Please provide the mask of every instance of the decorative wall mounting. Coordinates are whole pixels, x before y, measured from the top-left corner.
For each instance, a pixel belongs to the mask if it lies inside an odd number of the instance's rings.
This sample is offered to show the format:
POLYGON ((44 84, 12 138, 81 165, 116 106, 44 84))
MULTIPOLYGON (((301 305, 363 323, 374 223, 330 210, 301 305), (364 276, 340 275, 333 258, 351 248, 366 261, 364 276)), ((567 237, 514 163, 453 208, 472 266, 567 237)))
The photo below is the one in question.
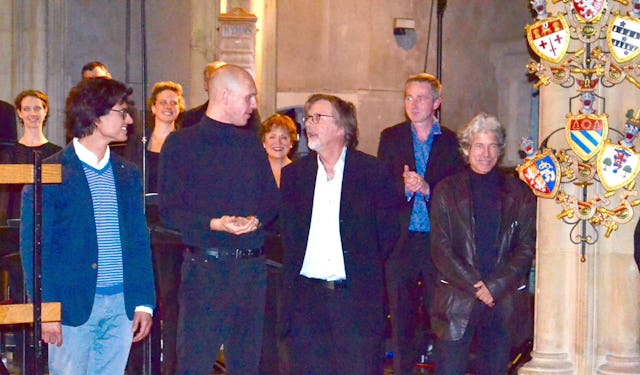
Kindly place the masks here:
POLYGON ((570 99, 564 127, 557 129, 547 136, 536 151, 531 138, 522 138, 521 149, 526 155, 524 163, 517 168, 520 177, 538 197, 554 200, 563 207, 557 218, 572 226, 569 239, 574 243, 583 245, 581 261, 585 261, 585 246, 596 243, 599 237, 598 226, 606 228, 605 237, 609 237, 620 225, 630 222, 634 214, 633 207, 640 204, 635 186, 635 178, 640 170, 640 154, 636 152, 633 142, 639 132, 640 111, 628 110, 624 133, 609 128, 608 115, 604 110, 599 114, 594 108, 594 102, 599 100, 605 109, 606 98, 598 94, 602 87, 612 87, 626 80, 640 89, 640 66, 638 62, 640 54, 640 0, 634 0, 630 11, 621 15, 629 2, 625 0, 550 0, 554 3, 564 2, 565 11, 552 15, 546 10, 546 0, 531 0, 530 4, 537 15, 535 24, 525 26, 526 36, 532 51, 539 57, 539 61, 530 61, 527 70, 538 77, 535 88, 553 83, 565 88, 576 87, 581 106, 577 112, 572 112, 570 99), (559 150, 547 148, 548 139, 562 130, 565 134, 568 148, 559 150), (578 186, 581 193, 579 197, 570 194, 562 187, 568 184, 578 186), (593 195, 595 190, 588 188, 599 183, 605 193, 593 195), (569 48, 577 44, 579 48, 574 51, 569 48), (610 133, 615 136, 613 142, 609 137, 610 133))

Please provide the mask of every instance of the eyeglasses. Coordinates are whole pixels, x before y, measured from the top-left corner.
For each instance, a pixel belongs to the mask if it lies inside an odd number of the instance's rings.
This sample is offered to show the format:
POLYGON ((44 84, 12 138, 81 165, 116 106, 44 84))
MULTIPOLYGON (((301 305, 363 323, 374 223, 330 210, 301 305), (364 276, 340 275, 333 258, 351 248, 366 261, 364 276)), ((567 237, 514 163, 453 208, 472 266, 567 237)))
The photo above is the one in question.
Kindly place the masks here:
POLYGON ((314 113, 316 114, 305 114, 304 119, 304 121, 305 123, 310 121, 315 124, 319 122, 322 117, 329 117, 333 118, 335 116, 323 114, 314 113))
POLYGON ((123 120, 126 120, 128 114, 129 114, 127 109, 123 109, 119 110, 115 109, 111 109, 111 111, 120 113, 122 117, 123 120))

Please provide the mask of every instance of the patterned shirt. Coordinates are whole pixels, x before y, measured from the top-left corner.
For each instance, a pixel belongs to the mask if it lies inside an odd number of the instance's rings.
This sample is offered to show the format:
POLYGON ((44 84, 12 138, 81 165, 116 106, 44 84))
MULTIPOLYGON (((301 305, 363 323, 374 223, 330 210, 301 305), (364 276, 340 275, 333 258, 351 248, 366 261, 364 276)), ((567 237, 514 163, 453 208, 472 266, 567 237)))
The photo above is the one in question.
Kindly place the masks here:
MULTIPOLYGON (((420 142, 414 124, 411 125, 413 142, 414 156, 416 164, 416 172, 421 176, 425 176, 425 174, 433 141, 436 135, 441 135, 442 131, 438 122, 434 122, 427 138, 424 142, 420 142)), ((427 203, 429 195, 425 196, 419 192, 413 194, 407 193, 406 197, 408 201, 415 196, 408 231, 421 232, 430 232, 430 223, 428 214, 427 203)))

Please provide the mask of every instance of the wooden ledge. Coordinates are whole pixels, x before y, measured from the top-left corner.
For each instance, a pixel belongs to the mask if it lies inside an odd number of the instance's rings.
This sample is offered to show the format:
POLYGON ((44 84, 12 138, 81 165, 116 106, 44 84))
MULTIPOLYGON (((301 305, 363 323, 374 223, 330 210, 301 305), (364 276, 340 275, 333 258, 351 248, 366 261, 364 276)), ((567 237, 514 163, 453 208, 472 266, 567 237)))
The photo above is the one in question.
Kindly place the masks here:
MULTIPOLYGON (((0 164, 0 184, 34 184, 33 172, 34 166, 31 164, 0 164)), ((61 164, 42 164, 42 182, 46 184, 57 184, 61 183, 61 164)))
MULTIPOLYGON (((0 305, 0 324, 12 324, 33 323, 33 304, 9 304, 7 305, 0 305)), ((48 303, 42 303, 42 309, 41 310, 42 314, 41 318, 42 322, 56 322, 61 321, 61 302, 50 302, 48 303)))

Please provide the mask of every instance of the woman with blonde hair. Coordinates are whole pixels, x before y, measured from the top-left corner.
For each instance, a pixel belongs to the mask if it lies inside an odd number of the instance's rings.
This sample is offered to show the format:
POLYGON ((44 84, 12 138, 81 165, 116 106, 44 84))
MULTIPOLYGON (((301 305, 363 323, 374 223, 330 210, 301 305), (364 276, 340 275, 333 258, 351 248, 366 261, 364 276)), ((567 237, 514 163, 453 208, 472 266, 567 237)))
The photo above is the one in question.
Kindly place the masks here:
MULTIPOLYGON (((178 311, 177 293, 180 282, 180 271, 183 246, 177 241, 170 238, 165 238, 153 231, 151 238, 152 252, 156 282, 157 309, 154 319, 151 348, 152 362, 152 373, 165 374, 172 374, 176 372, 177 358, 176 344, 178 311), (160 351, 162 355, 162 363, 160 364, 160 351)), ((158 176, 160 152, 165 141, 169 135, 180 128, 177 119, 185 110, 182 85, 171 81, 158 82, 153 86, 148 103, 148 107, 152 115, 152 126, 148 127, 144 156, 145 157, 146 193, 158 193, 158 176)), ((142 373, 142 345, 133 345, 127 371, 134 373, 142 373)), ((147 199, 147 220, 153 226, 160 222, 157 207, 152 198, 147 199)), ((141 148, 142 142, 138 142, 137 151, 138 158, 142 155, 141 148)))

